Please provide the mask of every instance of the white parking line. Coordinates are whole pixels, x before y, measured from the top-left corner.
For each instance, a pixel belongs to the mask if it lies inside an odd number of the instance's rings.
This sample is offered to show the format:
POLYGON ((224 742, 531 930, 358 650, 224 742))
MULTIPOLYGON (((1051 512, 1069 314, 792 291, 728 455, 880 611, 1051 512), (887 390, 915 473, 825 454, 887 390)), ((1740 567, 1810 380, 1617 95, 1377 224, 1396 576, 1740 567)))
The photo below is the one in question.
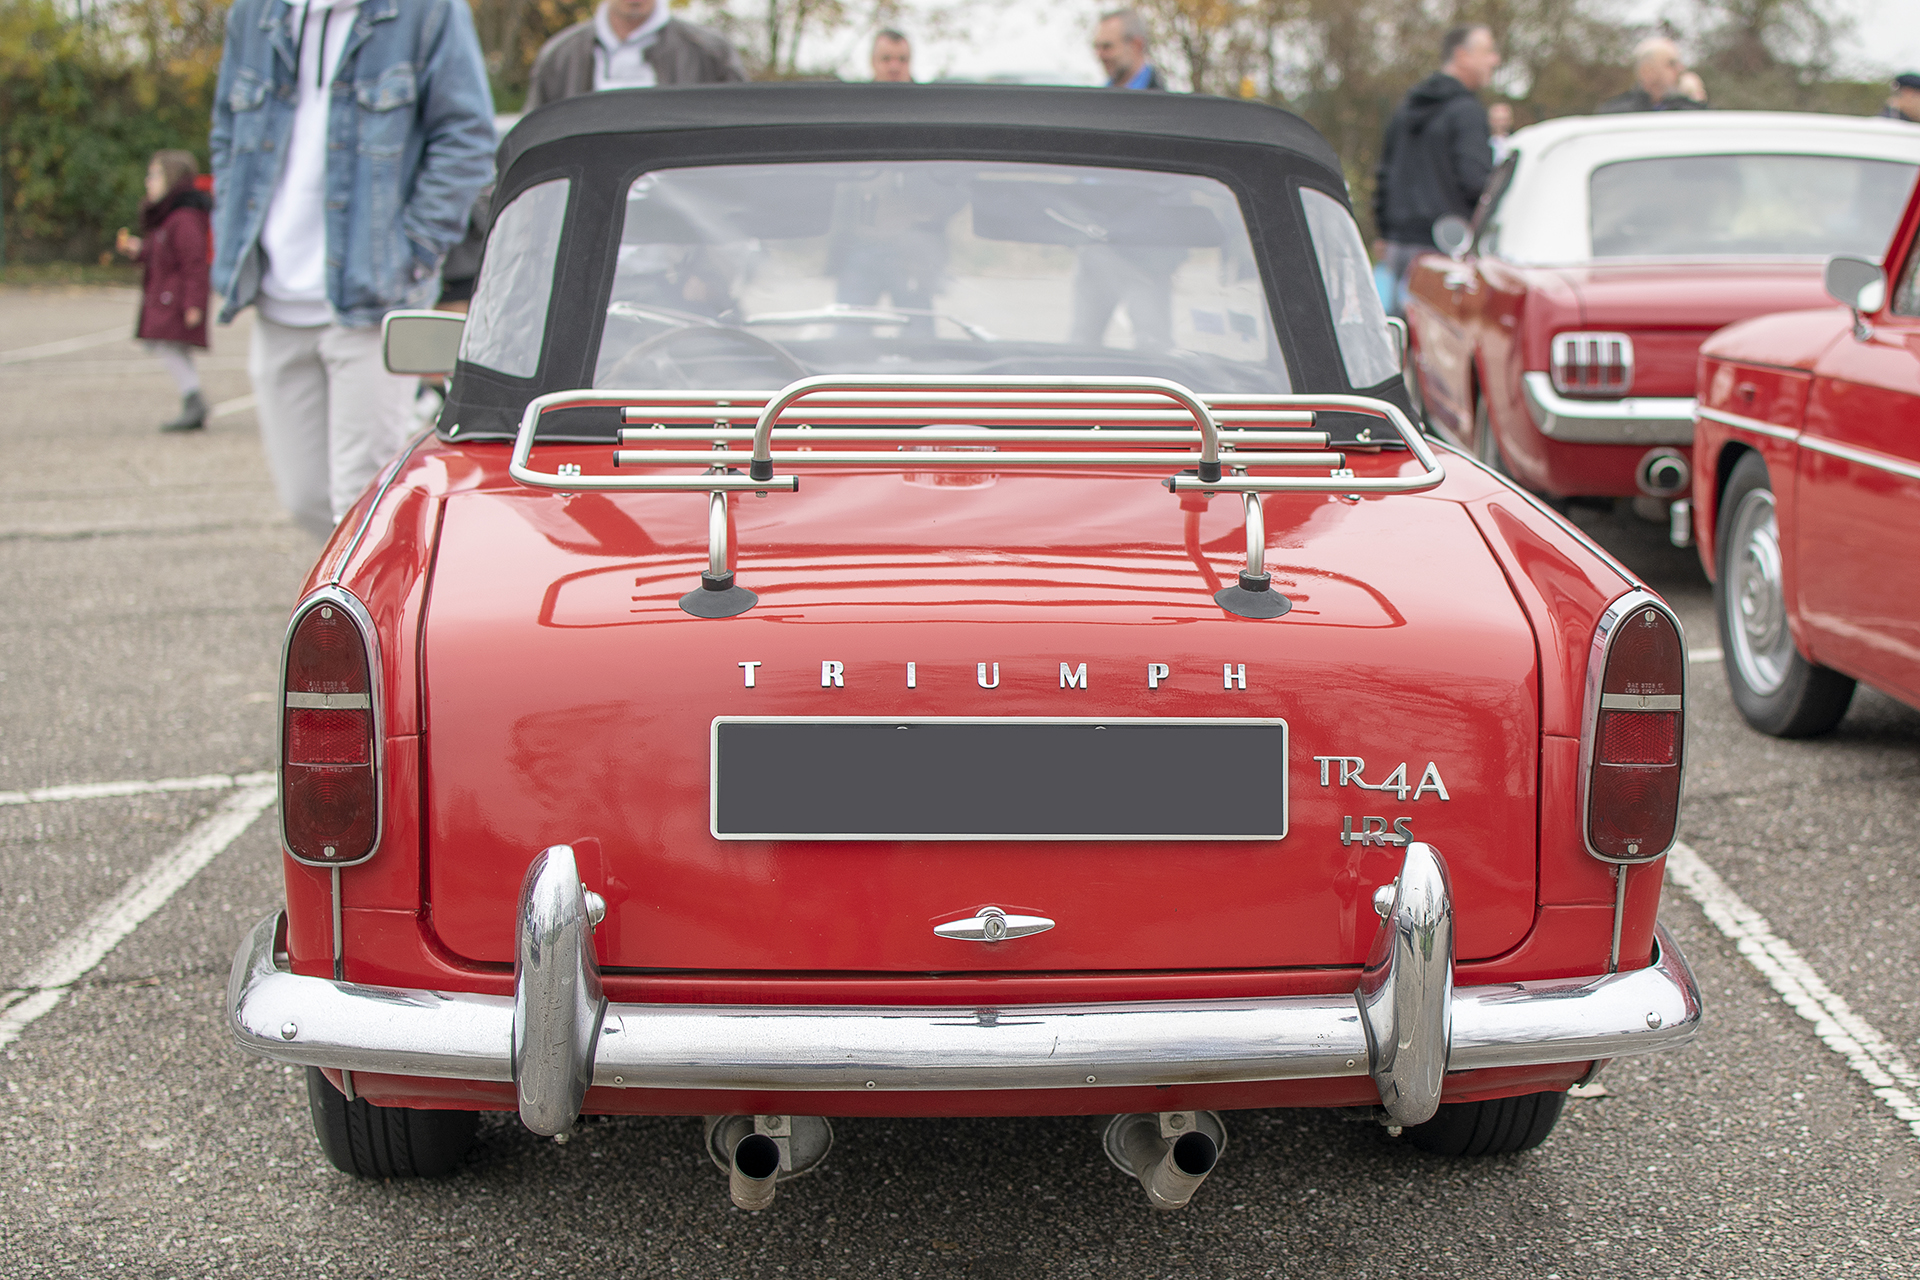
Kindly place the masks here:
POLYGON ((1795 948, 1777 936, 1767 920, 1743 901, 1688 845, 1676 843, 1667 858, 1668 876, 1701 906, 1707 916, 1795 1012, 1812 1024, 1815 1034, 1849 1066, 1915 1135, 1920 1139, 1920 1075, 1876 1029, 1851 1010, 1845 999, 1831 990, 1795 948))
POLYGON ((147 794, 215 790, 266 785, 273 781, 273 774, 265 771, 235 775, 215 774, 192 777, 154 780, 134 780, 98 783, 69 784, 18 791, 0 792, 0 806, 105 798, 147 794))
POLYGON ((73 985, 91 971, 127 934, 140 925, 209 862, 238 838, 275 799, 274 786, 255 784, 239 788, 180 841, 93 912, 81 925, 35 960, 16 980, 16 989, 0 997, 0 1047, 12 1042, 33 1022, 53 1008, 73 985))
POLYGON ((125 324, 110 330, 0 352, 0 365, 9 365, 83 350, 117 340, 131 340, 134 335, 125 324))
POLYGON ((1723 657, 1722 649, 1718 647, 1709 647, 1690 650, 1687 655, 1687 659, 1690 664, 1719 663, 1723 657))

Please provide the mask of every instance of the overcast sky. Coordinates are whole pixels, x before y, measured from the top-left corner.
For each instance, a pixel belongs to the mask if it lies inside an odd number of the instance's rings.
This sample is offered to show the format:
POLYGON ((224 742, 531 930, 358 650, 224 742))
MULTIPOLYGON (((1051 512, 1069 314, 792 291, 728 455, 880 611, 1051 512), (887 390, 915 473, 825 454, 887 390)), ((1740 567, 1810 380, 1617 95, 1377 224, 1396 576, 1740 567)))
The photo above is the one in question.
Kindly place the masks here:
MULTIPOLYGON (((945 75, 972 78, 1003 76, 1057 83, 1098 83, 1103 77, 1089 47, 1093 16, 1115 3, 1040 3, 1030 0, 979 8, 975 28, 964 35, 943 36, 918 29, 912 15, 925 0, 908 0, 902 25, 915 40, 915 71, 918 78, 933 79, 945 75)), ((1920 0, 1828 0, 1833 9, 1852 17, 1856 26, 1839 50, 1845 71, 1864 77, 1888 76, 1900 70, 1920 70, 1920 0)), ((867 75, 867 34, 851 32, 813 46, 813 56, 834 63, 850 79, 867 75)), ((1692 0, 1625 0, 1628 11, 1647 20, 1669 13, 1684 30, 1697 14, 1692 0)))

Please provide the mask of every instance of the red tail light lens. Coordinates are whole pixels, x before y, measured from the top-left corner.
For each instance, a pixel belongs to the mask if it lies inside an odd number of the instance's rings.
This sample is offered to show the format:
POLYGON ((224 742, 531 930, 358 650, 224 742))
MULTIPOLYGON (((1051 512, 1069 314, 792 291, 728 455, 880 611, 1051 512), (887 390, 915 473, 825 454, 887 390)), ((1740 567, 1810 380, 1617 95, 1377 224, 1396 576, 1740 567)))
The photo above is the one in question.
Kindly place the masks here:
POLYGON ((282 733, 281 823, 287 848, 298 861, 321 865, 345 865, 363 860, 373 852, 379 828, 372 673, 363 613, 345 600, 324 599, 305 608, 287 642, 282 733))
POLYGON ((1590 852, 1609 862, 1647 862, 1666 853, 1676 834, 1684 751, 1683 695, 1686 657, 1678 628, 1665 608, 1642 592, 1615 605, 1596 639, 1595 661, 1603 664, 1593 685, 1598 694, 1590 732, 1585 790, 1586 837, 1590 852))

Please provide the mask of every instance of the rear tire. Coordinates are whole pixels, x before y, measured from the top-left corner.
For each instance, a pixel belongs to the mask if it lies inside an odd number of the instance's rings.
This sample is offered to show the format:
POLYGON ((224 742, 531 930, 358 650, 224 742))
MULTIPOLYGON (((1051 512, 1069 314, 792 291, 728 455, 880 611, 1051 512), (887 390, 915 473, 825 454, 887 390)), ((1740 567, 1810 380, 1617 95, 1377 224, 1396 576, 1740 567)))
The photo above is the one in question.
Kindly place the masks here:
POLYGON ((330 1083, 319 1068, 308 1067, 305 1074, 313 1126, 322 1152, 338 1170, 364 1178, 437 1177, 452 1173, 472 1147, 477 1127, 478 1114, 470 1111, 430 1110, 378 1106, 361 1099, 350 1101, 330 1083))
POLYGON ((1404 1129, 1405 1136, 1424 1152, 1451 1157, 1473 1157, 1512 1154, 1539 1146, 1547 1137, 1562 1114, 1566 1095, 1561 1092, 1547 1092, 1477 1102, 1443 1103, 1433 1120, 1404 1129))
POLYGON ((1784 738, 1811 737, 1831 731, 1843 718, 1856 688, 1854 679, 1808 661, 1798 650, 1789 629, 1783 581, 1784 561, 1769 474, 1761 455, 1749 452, 1736 464, 1721 498, 1716 533, 1717 572, 1714 587, 1715 607, 1726 675, 1734 703, 1747 722, 1762 733, 1784 738))

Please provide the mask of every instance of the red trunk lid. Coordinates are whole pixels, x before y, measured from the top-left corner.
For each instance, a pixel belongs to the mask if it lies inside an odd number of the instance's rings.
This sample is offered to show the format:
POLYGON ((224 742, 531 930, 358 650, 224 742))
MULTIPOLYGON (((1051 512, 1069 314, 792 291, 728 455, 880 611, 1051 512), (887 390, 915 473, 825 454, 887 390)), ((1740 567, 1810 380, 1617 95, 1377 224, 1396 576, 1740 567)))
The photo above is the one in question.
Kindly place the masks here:
MULTIPOLYGON (((458 493, 447 501, 424 644, 428 875, 432 925, 444 946, 471 961, 510 963, 517 887, 529 859, 550 843, 574 843, 587 881, 609 904, 597 940, 608 967, 724 971, 1156 970, 1359 964, 1377 923, 1370 898, 1398 869, 1397 833, 1436 844, 1452 868, 1461 958, 1494 956, 1522 938, 1533 919, 1538 725, 1536 643, 1467 513, 1439 497, 1268 499, 1269 570, 1296 607, 1279 621, 1227 617, 1210 597, 1241 566, 1244 538, 1237 499, 1191 514, 1149 476, 1021 475, 976 488, 917 486, 898 474, 809 474, 801 494, 736 498, 740 580, 761 602, 734 620, 695 620, 675 606, 706 560, 703 495, 558 495, 521 490, 458 493), (1257 796, 1203 789, 1174 801, 1198 807, 1287 805, 1285 837, 1250 841, 936 841, 716 840, 709 826, 711 723, 732 716, 869 717, 1281 718, 1289 725, 1285 766, 1257 796), (932 929, 987 905, 1055 920, 1054 929, 996 947, 950 940, 932 929)), ((1131 781, 1151 789, 1168 770, 1141 758, 1131 781)))
POLYGON ((1632 394, 1639 396, 1691 396, 1699 345, 1711 333, 1731 323, 1771 312, 1817 307, 1826 303, 1820 263, 1777 262, 1623 263, 1559 269, 1559 273, 1576 292, 1580 302, 1580 329, 1628 332, 1635 342, 1635 372, 1632 394))

